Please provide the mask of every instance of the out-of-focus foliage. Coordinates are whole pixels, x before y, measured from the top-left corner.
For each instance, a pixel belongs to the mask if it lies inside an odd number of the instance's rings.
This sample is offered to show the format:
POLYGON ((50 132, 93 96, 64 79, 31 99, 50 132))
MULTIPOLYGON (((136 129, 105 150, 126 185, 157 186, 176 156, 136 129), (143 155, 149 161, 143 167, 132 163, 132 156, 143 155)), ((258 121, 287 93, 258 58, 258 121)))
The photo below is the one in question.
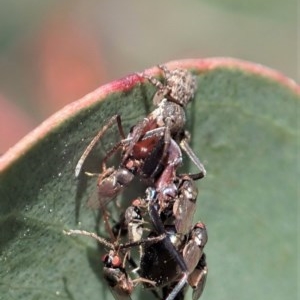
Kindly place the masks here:
POLYGON ((295 0, 280 1, 276 0, 238 0, 197 0, 191 1, 171 0, 163 1, 155 0, 148 2, 130 0, 126 1, 113 0, 109 1, 27 0, 2 0, 0 12, 0 94, 1 100, 0 121, 0 153, 6 149, 45 118, 66 104, 77 99, 104 83, 155 64, 173 59, 195 57, 231 56, 261 63, 279 70, 294 79, 297 75, 296 63, 297 57, 297 23, 296 12, 297 4, 295 0), (10 118, 13 124, 7 124, 10 118))
POLYGON ((297 4, 297 0, 290 0, 286 1, 276 0, 263 0, 265 1, 257 0, 203 0, 199 0, 199 2, 204 2, 221 7, 226 10, 235 12, 236 13, 243 13, 249 15, 253 14, 259 17, 267 19, 276 19, 276 21, 282 21, 295 24, 297 16, 297 12, 296 10, 297 4))

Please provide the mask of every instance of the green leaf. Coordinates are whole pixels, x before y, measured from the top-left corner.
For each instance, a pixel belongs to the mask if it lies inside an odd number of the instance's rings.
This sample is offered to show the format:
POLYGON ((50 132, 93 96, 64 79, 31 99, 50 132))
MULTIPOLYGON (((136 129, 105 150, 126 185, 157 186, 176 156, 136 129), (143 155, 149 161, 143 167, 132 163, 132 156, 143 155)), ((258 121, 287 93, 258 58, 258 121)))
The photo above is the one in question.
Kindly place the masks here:
MULTIPOLYGON (((230 59, 203 59, 182 61, 170 63, 168 67, 184 67, 192 70, 198 78, 198 89, 195 99, 188 109, 189 130, 192 134, 191 145, 206 167, 208 174, 199 184, 198 210, 194 221, 203 220, 208 228, 209 239, 206 249, 209 273, 203 299, 296 299, 297 283, 297 164, 297 113, 299 109, 300 89, 295 83, 276 72, 258 65, 230 59)), ((0 299, 113 299, 103 279, 99 251, 94 240, 86 237, 69 237, 62 234, 63 229, 80 228, 94 232, 96 215, 86 205, 86 200, 95 193, 96 179, 82 175, 79 180, 74 178, 74 168, 85 147, 110 116, 120 112, 126 130, 152 110, 151 100, 155 89, 148 83, 140 83, 139 77, 133 75, 102 87, 78 101, 66 107, 46 121, 9 151, 0 160, 0 264, 0 299)), ((112 129, 87 160, 84 169, 90 172, 99 172, 101 157, 119 137, 116 129, 112 129)), ((131 185, 129 192, 135 193, 135 186, 131 185)), ((151 69, 150 74, 157 74, 157 69, 151 69)), ((152 297, 151 293, 143 292, 147 296, 152 297)), ((108 207, 117 210, 112 204, 108 207)), ((135 292, 133 298, 138 299, 135 292)))

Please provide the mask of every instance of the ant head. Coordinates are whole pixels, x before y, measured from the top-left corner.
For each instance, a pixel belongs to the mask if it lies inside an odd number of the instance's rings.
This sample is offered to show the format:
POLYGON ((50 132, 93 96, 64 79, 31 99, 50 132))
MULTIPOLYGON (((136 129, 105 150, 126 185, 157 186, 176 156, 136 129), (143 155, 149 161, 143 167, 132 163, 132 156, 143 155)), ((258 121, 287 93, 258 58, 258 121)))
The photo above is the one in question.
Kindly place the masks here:
POLYGON ((108 254, 105 254, 102 258, 102 262, 107 266, 105 267, 114 268, 118 268, 122 267, 123 262, 122 261, 120 257, 112 250, 110 250, 108 254))
POLYGON ((191 101, 194 96, 196 89, 196 83, 195 78, 189 71, 182 69, 176 69, 168 73, 166 73, 166 87, 169 91, 169 97, 177 103, 181 105, 181 106, 185 106, 191 101))
POLYGON ((158 86, 158 90, 155 95, 153 99, 153 104, 157 105, 165 98, 170 101, 174 102, 181 106, 185 107, 193 98, 196 90, 196 82, 195 78, 188 70, 182 69, 178 69, 170 70, 163 66, 159 66, 160 69, 162 69, 165 75, 165 84, 158 86))

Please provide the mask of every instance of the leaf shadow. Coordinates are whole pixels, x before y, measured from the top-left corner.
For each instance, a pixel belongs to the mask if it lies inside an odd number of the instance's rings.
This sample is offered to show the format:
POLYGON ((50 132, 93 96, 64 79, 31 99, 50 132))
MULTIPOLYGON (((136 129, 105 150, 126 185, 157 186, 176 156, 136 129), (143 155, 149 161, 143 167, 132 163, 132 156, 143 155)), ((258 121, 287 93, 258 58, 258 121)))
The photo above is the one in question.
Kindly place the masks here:
POLYGON ((73 300, 75 300, 75 298, 69 289, 68 284, 67 278, 65 277, 63 277, 62 280, 63 280, 63 284, 64 290, 66 294, 68 299, 73 300))

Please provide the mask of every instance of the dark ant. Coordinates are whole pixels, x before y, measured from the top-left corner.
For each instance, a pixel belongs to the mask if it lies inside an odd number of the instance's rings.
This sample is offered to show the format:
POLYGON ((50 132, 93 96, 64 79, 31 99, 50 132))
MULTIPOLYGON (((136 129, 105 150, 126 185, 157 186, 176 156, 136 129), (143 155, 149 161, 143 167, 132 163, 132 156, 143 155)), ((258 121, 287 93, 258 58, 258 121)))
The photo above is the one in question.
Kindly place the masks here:
POLYGON ((131 299, 130 296, 132 293, 135 286, 140 283, 146 283, 149 285, 154 287, 157 284, 153 281, 145 278, 140 277, 135 279, 131 279, 128 274, 125 267, 125 263, 127 259, 128 251, 124 254, 122 250, 129 249, 135 246, 139 246, 144 243, 155 243, 161 240, 166 237, 164 235, 146 239, 136 242, 121 244, 116 243, 112 243, 94 233, 82 230, 69 230, 67 231, 62 231, 67 235, 82 235, 94 238, 99 243, 110 249, 108 253, 102 257, 102 261, 104 265, 103 270, 103 274, 104 278, 107 282, 116 300, 125 299, 131 299))
MULTIPOLYGON (((183 175, 177 176, 174 182, 174 191, 177 190, 176 195, 160 195, 160 193, 156 191, 156 201, 159 207, 158 214, 164 225, 174 225, 177 233, 184 235, 192 228, 193 217, 196 210, 196 203, 198 190, 194 182, 193 178, 185 174, 183 175)), ((123 220, 116 225, 120 229, 126 228, 125 234, 128 234, 129 241, 137 241, 142 238, 143 230, 145 222, 143 216, 147 214, 147 210, 151 200, 149 200, 149 194, 153 193, 153 190, 149 189, 145 192, 148 194, 145 198, 138 198, 132 201, 132 204, 126 210, 124 215, 119 219, 123 220)))
MULTIPOLYGON (((145 230, 144 226, 145 222, 143 216, 147 216, 149 210, 150 222, 155 230, 148 236, 152 238, 158 234, 165 234, 168 236, 163 240, 153 245, 145 244, 141 244, 140 255, 140 275, 149 279, 153 277, 157 280, 159 288, 167 285, 171 285, 170 289, 179 284, 182 288, 190 279, 191 268, 185 261, 185 259, 192 262, 192 269, 196 269, 196 265, 200 257, 196 256, 199 252, 192 241, 196 241, 196 235, 190 238, 189 244, 186 242, 187 236, 191 235, 195 231, 198 224, 194 225, 194 231, 191 230, 193 217, 196 207, 197 189, 192 178, 187 175, 181 175, 175 180, 177 195, 160 204, 165 207, 160 209, 156 209, 159 205, 159 193, 153 188, 146 189, 146 197, 135 199, 127 209, 122 217, 118 228, 126 228, 129 242, 141 240, 145 230), (158 266, 153 268, 151 267, 157 263, 163 265, 163 261, 169 261, 169 264, 162 267, 169 271, 162 271, 158 266), (178 282, 175 280, 181 273, 187 273, 183 275, 182 281, 178 282), (184 257, 181 252, 185 249, 184 257), (166 282, 162 279, 165 275, 166 282), (193 254, 190 259, 189 253, 193 254), (179 268, 175 269, 178 264, 179 268), (171 243, 167 240, 171 239, 171 243), (176 238, 176 243, 173 242, 176 238)), ((193 283, 195 291, 197 286, 193 283)), ((151 286, 145 284, 146 288, 151 286)), ((151 230, 147 227, 146 230, 151 230)), ((203 288, 203 285, 199 284, 203 288)))
MULTIPOLYGON (((207 235, 205 225, 199 222, 192 228, 192 220, 196 207, 197 189, 192 179, 186 175, 178 178, 176 183, 178 186, 178 194, 168 202, 162 202, 165 208, 160 211, 158 198, 160 197, 153 187, 146 190, 146 197, 137 199, 132 202, 132 205, 127 208, 123 222, 127 225, 129 241, 137 241, 141 240, 144 230, 143 226, 145 223, 143 216, 148 216, 153 229, 148 238, 165 235, 166 237, 154 244, 145 243, 141 244, 139 269, 139 275, 143 278, 155 281, 158 287, 163 288, 164 293, 171 291, 170 295, 166 299, 170 300, 174 299, 187 283, 194 288, 193 299, 198 299, 203 290, 207 273, 207 268, 205 260, 205 256, 203 257, 203 249, 207 240, 207 235)), ((145 288, 150 288, 150 284, 144 283, 145 288)))
MULTIPOLYGON (((204 289, 207 273, 207 267, 204 254, 203 249, 207 241, 207 235, 205 225, 198 221, 186 237, 177 234, 174 226, 165 226, 164 230, 167 234, 166 238, 154 244, 148 245, 147 244, 143 245, 143 254, 140 263, 139 275, 142 277, 156 282, 156 287, 168 287, 172 286, 172 289, 165 300, 174 300, 187 283, 193 288, 193 300, 199 299, 204 289), (165 242, 169 240, 173 247, 172 251, 165 242), (174 255, 174 250, 176 251, 177 255, 174 255), (175 259, 179 256, 179 260, 175 259)), ((149 237, 155 237, 157 233, 152 233, 149 237)), ((145 287, 151 288, 145 281, 145 287)))
MULTIPOLYGON (((151 282, 155 282, 157 286, 171 292, 167 299, 170 300, 174 299, 187 283, 194 288, 193 299, 199 299, 204 287, 207 271, 206 263, 203 265, 203 247, 205 246, 207 239, 206 229, 204 223, 198 223, 191 229, 192 220, 196 207, 197 189, 194 183, 193 178, 187 175, 181 175, 176 177, 173 183, 176 187, 177 193, 174 197, 159 197, 160 193, 153 188, 146 189, 146 197, 135 199, 132 203, 126 210, 122 218, 122 224, 118 224, 118 229, 127 232, 129 243, 116 245, 103 240, 94 234, 81 231, 70 231, 70 234, 79 234, 91 236, 114 251, 111 250, 108 257, 119 256, 115 249, 123 249, 137 245, 141 246, 140 257, 139 274, 143 280, 144 286, 148 288, 152 286, 151 282), (143 240, 144 226, 145 222, 143 216, 148 213, 153 230, 149 236, 143 240), (151 281, 150 285, 147 280, 151 281)), ((105 265, 105 269, 104 276, 110 286, 113 290, 119 294, 132 293, 133 285, 127 274, 124 265, 119 263, 114 264, 105 265)))
MULTIPOLYGON (((199 170, 199 178, 204 177, 206 173, 205 169, 188 144, 189 134, 184 130, 185 122, 186 122, 184 109, 193 97, 196 89, 196 82, 194 76, 186 70, 182 69, 169 70, 164 66, 158 66, 164 73, 166 82, 163 84, 153 77, 143 74, 139 76, 148 80, 157 87, 157 91, 154 96, 153 101, 157 108, 141 121, 132 128, 126 140, 121 121, 121 117, 118 115, 113 116, 94 138, 83 153, 76 166, 75 171, 75 176, 78 177, 81 171, 83 163, 90 152, 104 134, 113 124, 117 123, 120 134, 123 140, 115 145, 107 154, 102 161, 102 167, 103 171, 98 178, 98 195, 100 200, 105 204, 120 193, 122 189, 130 183, 137 174, 153 183, 156 182, 156 189, 160 192, 168 193, 173 187, 171 182, 171 187, 166 185, 165 177, 173 178, 169 173, 175 173, 177 167, 181 164, 182 160, 181 151, 177 144, 184 150, 199 170), (110 168, 106 168, 106 161, 120 148, 122 148, 122 158, 121 163, 118 169, 110 168)), ((99 207, 99 203, 95 204, 89 203, 95 208, 99 207)))
POLYGON ((155 189, 149 188, 146 190, 147 196, 145 200, 147 204, 148 212, 153 229, 149 237, 158 236, 164 234, 168 235, 164 239, 154 245, 142 245, 142 253, 139 272, 140 276, 156 282, 158 287, 163 287, 177 282, 174 288, 167 298, 167 300, 173 300, 177 295, 189 281, 189 276, 195 269, 203 253, 203 248, 207 241, 207 235, 205 225, 199 221, 192 229, 189 226, 192 220, 187 220, 187 216, 193 215, 196 208, 195 203, 197 194, 197 190, 191 178, 187 177, 180 184, 179 192, 175 201, 171 202, 161 214, 158 200, 159 196, 155 189), (191 201, 195 204, 191 206, 187 205, 183 205, 183 207, 191 207, 187 210, 183 211, 185 217, 181 219, 181 215, 172 215, 174 203, 182 200, 186 202, 191 201), (172 224, 167 226, 168 216, 171 210, 172 220, 172 224), (173 223, 177 224, 182 232, 178 233, 173 223), (186 226, 181 226, 184 219, 189 224, 186 226), (176 223, 176 218, 179 218, 180 220, 176 223))

